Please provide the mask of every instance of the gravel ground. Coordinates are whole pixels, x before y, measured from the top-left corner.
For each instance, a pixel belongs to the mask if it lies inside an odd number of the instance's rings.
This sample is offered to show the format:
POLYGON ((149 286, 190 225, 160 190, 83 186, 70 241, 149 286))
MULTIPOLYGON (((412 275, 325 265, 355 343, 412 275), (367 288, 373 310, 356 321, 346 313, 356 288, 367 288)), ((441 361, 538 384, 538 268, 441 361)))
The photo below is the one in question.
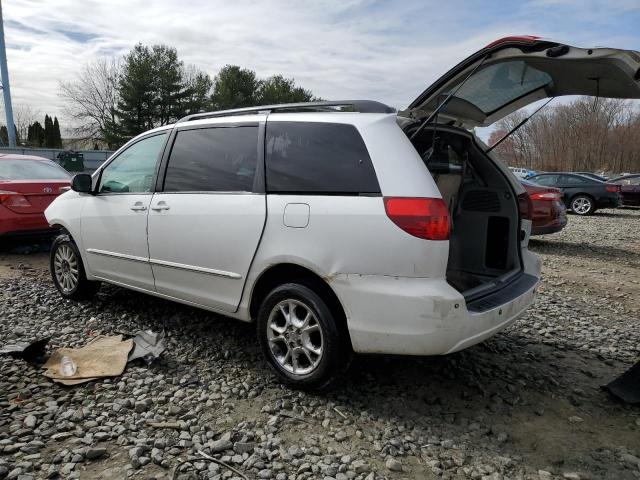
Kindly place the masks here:
POLYGON ((220 466, 200 460, 195 453, 200 450, 231 465, 251 479, 504 479, 640 479, 640 409, 617 402, 599 388, 640 359, 640 209, 604 210, 589 218, 572 217, 563 233, 533 239, 530 247, 544 258, 544 276, 536 303, 514 326, 483 344, 450 356, 433 358, 357 357, 345 386, 329 395, 316 395, 289 390, 277 384, 261 358, 252 327, 205 312, 105 285, 95 300, 81 305, 60 299, 48 278, 46 254, 38 251, 0 254, 0 342, 37 336, 52 336, 50 347, 84 345, 93 334, 166 328, 169 347, 161 359, 150 366, 130 364, 123 376, 74 387, 61 387, 42 376, 39 369, 6 357, 0 357, 0 478, 169 478, 180 461, 196 459, 177 474, 179 478, 242 478, 220 466))

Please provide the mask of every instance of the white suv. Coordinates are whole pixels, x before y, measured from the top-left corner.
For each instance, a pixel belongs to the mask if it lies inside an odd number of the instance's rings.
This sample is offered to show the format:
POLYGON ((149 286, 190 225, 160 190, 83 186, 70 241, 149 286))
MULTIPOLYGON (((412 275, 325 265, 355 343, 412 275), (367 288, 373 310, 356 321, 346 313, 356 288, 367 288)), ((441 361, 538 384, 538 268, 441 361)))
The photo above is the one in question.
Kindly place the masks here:
POLYGON ((605 49, 584 50, 526 36, 496 41, 451 70, 400 114, 375 101, 326 102, 264 107, 193 115, 136 137, 119 150, 92 176, 76 175, 71 191, 60 196, 45 212, 49 223, 65 230, 51 248, 51 270, 54 283, 64 298, 88 299, 103 281, 256 323, 258 338, 267 360, 282 380, 295 386, 320 389, 328 387, 348 367, 352 352, 421 355, 447 354, 477 344, 510 324, 532 301, 540 273, 539 259, 527 250, 532 213, 528 196, 506 166, 496 160, 468 129, 489 124, 529 102, 548 96, 591 92, 593 74, 600 77, 599 95, 639 96, 637 53, 605 49))

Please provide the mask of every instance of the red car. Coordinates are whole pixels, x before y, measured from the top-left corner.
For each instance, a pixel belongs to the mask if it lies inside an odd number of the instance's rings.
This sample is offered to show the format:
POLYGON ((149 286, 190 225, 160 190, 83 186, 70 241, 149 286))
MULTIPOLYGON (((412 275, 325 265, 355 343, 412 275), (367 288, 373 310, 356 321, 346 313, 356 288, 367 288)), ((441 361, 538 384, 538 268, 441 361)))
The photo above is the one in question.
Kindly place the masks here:
POLYGON ((33 156, 9 154, 0 154, 0 240, 16 237, 29 236, 47 236, 56 232, 49 227, 44 215, 44 211, 49 205, 65 188, 70 186, 71 175, 59 165, 50 160, 41 157, 33 156))
POLYGON ((533 209, 533 219, 531 235, 541 235, 555 233, 561 230, 566 226, 567 222, 566 208, 563 201, 563 195, 562 191, 556 188, 541 186, 525 180, 519 180, 530 197, 533 209))

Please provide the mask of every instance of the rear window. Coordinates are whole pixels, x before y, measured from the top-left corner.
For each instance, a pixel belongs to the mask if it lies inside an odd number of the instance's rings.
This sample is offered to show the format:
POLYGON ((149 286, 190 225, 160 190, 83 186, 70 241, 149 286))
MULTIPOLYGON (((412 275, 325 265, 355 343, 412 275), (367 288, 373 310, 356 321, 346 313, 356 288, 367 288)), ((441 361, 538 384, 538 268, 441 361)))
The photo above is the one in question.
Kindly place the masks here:
POLYGON ((487 114, 491 113, 511 102, 534 91, 551 84, 552 78, 546 73, 536 69, 521 60, 515 60, 494 64, 482 69, 469 78, 455 95, 473 104, 487 114))
POLYGON ((164 186, 164 191, 170 192, 177 191, 191 192, 200 191, 252 191, 257 163, 257 148, 258 130, 257 126, 242 126, 238 127, 223 127, 183 130, 177 132, 168 163, 164 186))
POLYGON ((0 180, 67 180, 71 178, 71 175, 61 167, 51 161, 27 160, 0 160, 0 180))
POLYGON ((345 124, 302 122, 268 122, 266 134, 266 176, 267 192, 275 193, 345 194, 349 195, 366 194, 380 194, 380 189, 370 157, 361 136, 354 126, 345 124))

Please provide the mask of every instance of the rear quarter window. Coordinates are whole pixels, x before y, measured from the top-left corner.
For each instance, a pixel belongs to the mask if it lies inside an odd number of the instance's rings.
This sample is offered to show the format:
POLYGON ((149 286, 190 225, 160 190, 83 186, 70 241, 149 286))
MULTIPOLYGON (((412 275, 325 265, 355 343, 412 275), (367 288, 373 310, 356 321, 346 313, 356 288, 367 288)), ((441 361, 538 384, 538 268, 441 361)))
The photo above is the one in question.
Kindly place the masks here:
POLYGON ((268 193, 345 194, 349 195, 368 194, 379 194, 380 190, 376 175, 368 152, 361 136, 353 125, 328 123, 300 122, 267 122, 266 139, 266 184, 268 193))

